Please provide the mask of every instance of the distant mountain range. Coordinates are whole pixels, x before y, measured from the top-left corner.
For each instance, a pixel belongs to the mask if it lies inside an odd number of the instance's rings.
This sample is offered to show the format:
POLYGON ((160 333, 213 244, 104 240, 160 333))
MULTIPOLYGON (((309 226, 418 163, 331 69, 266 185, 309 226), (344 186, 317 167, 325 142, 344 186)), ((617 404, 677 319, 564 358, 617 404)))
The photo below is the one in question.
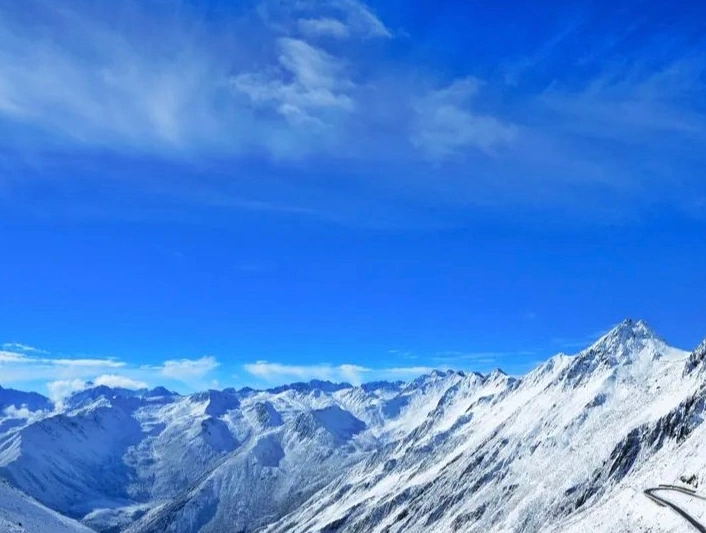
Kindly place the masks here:
POLYGON ((558 354, 523 377, 511 377, 499 370, 486 374, 439 370, 408 383, 381 382, 359 386, 316 381, 264 390, 212 390, 185 396, 161 388, 137 391, 99 386, 72 394, 58 409, 42 395, 0 388, 0 483, 0 530, 13 532, 190 533, 253 532, 284 533, 513 532, 517 533, 683 531, 679 518, 644 498, 643 489, 663 483, 687 483, 694 488, 706 480, 706 341, 691 353, 670 347, 642 321, 625 320, 585 350, 574 355, 558 354))

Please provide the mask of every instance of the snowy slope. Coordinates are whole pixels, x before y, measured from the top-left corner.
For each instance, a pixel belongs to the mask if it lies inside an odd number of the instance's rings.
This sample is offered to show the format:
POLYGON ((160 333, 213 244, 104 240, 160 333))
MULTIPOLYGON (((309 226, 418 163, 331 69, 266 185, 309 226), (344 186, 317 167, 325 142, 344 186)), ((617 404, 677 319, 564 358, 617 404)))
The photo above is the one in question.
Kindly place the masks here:
POLYGON ((100 531, 202 533, 225 531, 310 532, 433 532, 472 531, 532 533, 542 531, 562 532, 679 531, 680 520, 647 500, 641 491, 650 486, 687 479, 698 483, 706 469, 704 410, 706 394, 706 342, 691 354, 670 347, 643 322, 627 320, 577 355, 558 354, 522 378, 511 377, 498 370, 487 375, 439 370, 408 383, 378 383, 355 387, 324 382, 300 383, 265 391, 230 389, 180 396, 163 389, 136 391, 98 387, 77 393, 64 403, 64 411, 20 416, 14 411, 5 417, 12 423, 0 428, 0 476, 43 504, 100 531))
POLYGON ((265 523, 297 505, 340 473, 342 465, 353 462, 378 446, 378 438, 371 429, 382 426, 387 419, 388 400, 400 392, 401 384, 361 388, 316 382, 264 391, 242 390, 208 391, 184 397, 164 391, 136 391, 98 387, 77 393, 64 403, 66 410, 19 426, 0 435, 0 475, 50 507, 99 529, 132 525, 149 530, 155 523, 174 522, 173 530, 191 531, 209 521, 216 532, 226 523, 244 528, 265 523))
POLYGON ((94 533, 92 530, 55 512, 48 509, 10 486, 5 482, 0 480, 0 530, 4 533, 94 533))
MULTIPOLYGON (((469 382, 444 411, 456 419, 448 431, 449 422, 437 408, 411 437, 390 444, 374 460, 351 470, 293 513, 266 529, 270 531, 410 532, 439 531, 537 532, 552 527, 563 532, 569 522, 598 508, 626 483, 632 483, 632 499, 627 507, 649 509, 642 522, 620 516, 628 531, 653 531, 663 519, 672 525, 679 522, 665 512, 658 516, 640 492, 661 475, 668 482, 687 472, 700 472, 700 465, 690 465, 687 454, 700 459, 702 440, 688 434, 692 425, 699 428, 703 406, 703 376, 696 372, 684 375, 688 355, 669 347, 641 322, 626 321, 586 350, 574 356, 556 356, 519 381, 494 384, 488 379, 480 388, 469 382), (652 466, 671 449, 671 462, 656 473, 652 466), (649 474, 637 478, 642 469, 649 474)), ((615 508, 608 506, 601 517, 577 522, 575 531, 618 531, 615 508)))

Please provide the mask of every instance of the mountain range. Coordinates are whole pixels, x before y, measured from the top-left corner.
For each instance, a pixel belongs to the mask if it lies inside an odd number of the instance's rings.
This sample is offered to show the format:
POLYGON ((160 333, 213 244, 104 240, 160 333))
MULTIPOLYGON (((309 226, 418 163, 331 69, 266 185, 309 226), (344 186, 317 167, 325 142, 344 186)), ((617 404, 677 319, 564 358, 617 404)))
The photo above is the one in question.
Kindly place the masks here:
POLYGON ((494 533, 683 531, 679 517, 647 500, 642 491, 665 482, 697 488, 706 480, 706 423, 706 341, 690 353, 669 346, 643 321, 624 320, 589 347, 574 355, 557 354, 524 376, 512 377, 499 370, 486 374, 445 370, 432 372, 410 382, 379 382, 356 386, 315 381, 266 390, 228 389, 181 395, 160 387, 144 391, 96 386, 70 395, 59 407, 39 394, 0 388, 0 530, 13 532, 188 533, 297 533, 489 532, 494 533))

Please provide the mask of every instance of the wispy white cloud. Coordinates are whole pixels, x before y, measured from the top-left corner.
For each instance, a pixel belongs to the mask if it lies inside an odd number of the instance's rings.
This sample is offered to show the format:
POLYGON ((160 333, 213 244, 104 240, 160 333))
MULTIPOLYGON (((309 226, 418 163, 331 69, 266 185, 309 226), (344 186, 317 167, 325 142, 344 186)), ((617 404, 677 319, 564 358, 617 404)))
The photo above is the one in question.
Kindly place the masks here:
POLYGON ((149 386, 147 382, 129 378, 125 376, 114 374, 103 374, 90 381, 97 386, 103 386, 119 388, 134 389, 134 390, 145 389, 149 386))
MULTIPOLYGON (((32 143, 36 150, 59 143, 66 149, 97 146, 117 151, 182 159, 197 155, 237 156, 265 149, 276 155, 294 156, 311 150, 312 143, 304 130, 291 130, 255 111, 271 106, 293 126, 302 122, 327 124, 325 113, 350 112, 356 106, 347 91, 351 84, 344 66, 345 60, 304 39, 292 37, 298 27, 304 38, 319 34, 383 36, 388 30, 360 1, 333 1, 323 6, 333 15, 289 20, 275 37, 245 13, 214 30, 189 6, 177 0, 176 5, 134 2, 133 9, 116 9, 105 3, 80 10, 67 6, 54 6, 40 0, 28 0, 26 10, 42 10, 42 19, 30 24, 14 6, 0 7, 0 118, 34 128, 32 143), (260 49, 277 48, 275 62, 262 61, 260 49), (189 11, 192 17, 179 16, 180 10, 189 11), (232 35, 238 34, 242 38, 234 42, 232 35)), ((301 5, 312 14, 322 11, 322 7, 301 5)))
POLYGON ((26 354, 30 353, 33 354, 44 354, 49 353, 45 350, 41 349, 25 344, 11 342, 2 344, 2 349, 11 352, 16 352, 26 354))
POLYGON ((370 9, 367 5, 357 0, 338 0, 331 3, 335 6, 342 10, 345 15, 348 26, 354 31, 365 37, 376 37, 391 38, 392 34, 382 21, 370 9))
POLYGON ((50 398, 54 403, 56 405, 60 407, 64 399, 73 393, 86 389, 86 383, 83 379, 74 378, 76 379, 57 380, 47 383, 46 387, 50 398))
POLYGON ((167 360, 160 364, 139 366, 117 358, 55 357, 47 351, 26 353, 21 353, 4 350, 0 352, 0 385, 46 383, 47 389, 53 398, 58 398, 76 390, 81 390, 90 384, 137 389, 166 384, 194 389, 207 385, 211 380, 209 375, 219 367, 219 362, 212 356, 190 359, 186 358, 167 360))
POLYGON ((339 372, 344 381, 353 384, 358 384, 362 383, 364 375, 370 372, 370 369, 359 365, 351 364, 343 364, 338 367, 339 372))
POLYGON ((4 351, 0 351, 0 363, 16 363, 27 362, 29 359, 25 354, 16 352, 3 350, 4 351))
POLYGON ((689 138, 702 141, 706 136, 706 116, 693 108, 692 99, 695 93, 706 88, 706 84, 700 80, 706 70, 701 62, 678 60, 658 70, 645 73, 635 69, 617 71, 607 70, 577 90, 568 88, 557 84, 545 90, 539 98, 539 104, 554 112, 555 126, 565 133, 589 136, 597 135, 604 139, 633 145, 652 144, 657 136, 671 135, 673 139, 689 138))
POLYGON ((201 379, 217 368, 219 364, 215 357, 210 356, 206 356, 198 359, 182 359, 165 361, 163 365, 159 368, 160 374, 166 377, 189 383, 190 382, 201 379))
POLYGON ((364 3, 358 0, 303 0, 295 2, 281 2, 265 0, 258 8, 266 24, 271 28, 279 32, 287 33, 292 31, 293 26, 305 35, 312 38, 321 37, 375 39, 389 39, 393 37, 393 33, 375 13, 364 3))
POLYGON ((407 380, 431 372, 434 368, 425 366, 378 368, 372 368, 354 364, 332 365, 328 364, 296 365, 259 361, 243 365, 244 370, 248 373, 269 383, 277 384, 293 381, 308 381, 314 379, 336 382, 345 382, 357 385, 367 381, 382 380, 407 380))
POLYGON ((492 116, 478 113, 471 107, 480 87, 480 82, 474 78, 463 78, 455 81, 446 87, 431 92, 418 100, 414 108, 416 115, 411 136, 412 143, 427 156, 434 159, 442 159, 462 154, 468 150, 478 150, 492 155, 497 147, 511 143, 517 135, 517 127, 492 116))
POLYGON ((0 9, 0 115, 16 123, 35 127, 36 134, 67 146, 97 146, 120 150, 177 155, 226 150, 237 151, 243 126, 247 128, 247 116, 230 103, 228 79, 233 65, 222 56, 217 36, 207 47, 197 17, 190 23, 178 17, 176 9, 153 10, 155 3, 134 3, 135 9, 115 10, 107 3, 78 6, 59 6, 38 0, 28 0, 21 13, 10 5, 0 9), (25 20, 24 13, 37 13, 37 20, 25 20))
MULTIPOLYGON (((32 350, 14 351, 4 350, 0 351, 0 364, 5 363, 11 363, 31 365, 38 367, 48 366, 57 367, 109 368, 117 368, 124 367, 126 363, 110 358, 60 358, 47 357, 51 354, 44 350, 30 349, 32 350)), ((17 346, 11 343, 2 346, 17 346)))
MULTIPOLYGON (((645 66, 635 53, 593 63, 579 72, 554 69, 544 85, 534 79, 583 24, 575 19, 538 50, 530 50, 520 76, 493 75, 470 59, 457 63, 454 77, 432 64, 418 64, 414 39, 393 39, 398 35, 365 3, 355 0, 262 1, 257 9, 239 6, 216 23, 188 2, 120 2, 90 2, 58 6, 42 0, 0 5, 0 123, 0 141, 10 150, 26 153, 32 167, 49 153, 70 154, 98 147, 123 156, 152 156, 165 163, 213 164, 220 171, 204 173, 193 166, 178 167, 203 178, 191 180, 176 172, 147 183, 126 179, 120 182, 159 201, 178 197, 194 204, 322 217, 351 223, 386 224, 391 217, 417 221, 430 212, 440 218, 453 211, 444 207, 549 208, 603 220, 609 215, 624 217, 658 202, 702 212, 705 194, 693 171, 706 163, 702 150, 706 121, 702 100, 705 63, 699 52, 665 52, 659 63, 645 66), (271 181, 258 166, 254 180, 237 164, 253 156, 273 167, 271 181), (375 218, 352 206, 358 194, 375 207, 375 218), (313 186, 307 173, 324 168, 331 179, 313 186)), ((14 155, 1 161, 4 169, 26 159, 14 155)), ((104 169, 90 174, 96 181, 116 171, 104 169)))
POLYGON ((333 18, 303 18, 298 20, 297 24, 299 31, 309 38, 325 36, 344 39, 350 36, 350 29, 342 22, 333 18))
POLYGON ((62 358, 56 359, 36 359, 36 362, 49 364, 59 366, 69 367, 100 368, 119 368, 127 366, 125 362, 114 360, 116 359, 87 359, 83 358, 73 359, 62 358))
POLYGON ((298 39, 282 38, 278 40, 278 69, 254 73, 241 74, 232 78, 235 89, 247 95, 255 106, 272 106, 280 114, 295 124, 314 124, 323 125, 328 124, 330 115, 341 111, 350 112, 354 106, 353 99, 346 93, 354 84, 346 77, 344 67, 340 61, 323 50, 298 39))
POLYGON ((252 375, 269 381, 278 382, 289 380, 309 380, 314 379, 334 381, 349 381, 359 383, 361 379, 361 375, 369 371, 369 369, 357 365, 347 364, 335 366, 330 364, 298 365, 275 363, 263 361, 243 365, 244 370, 252 375))
POLYGON ((25 419, 30 421, 46 416, 47 413, 44 411, 31 411, 28 407, 24 406, 20 407, 19 408, 13 405, 10 405, 3 410, 2 415, 9 418, 21 419, 25 419))
POLYGON ((132 379, 123 375, 111 374, 102 374, 91 380, 75 379, 56 380, 48 382, 46 385, 49 397, 55 404, 60 407, 64 400, 73 393, 95 386, 105 386, 113 388, 122 388, 136 390, 145 389, 149 387, 148 382, 132 379))

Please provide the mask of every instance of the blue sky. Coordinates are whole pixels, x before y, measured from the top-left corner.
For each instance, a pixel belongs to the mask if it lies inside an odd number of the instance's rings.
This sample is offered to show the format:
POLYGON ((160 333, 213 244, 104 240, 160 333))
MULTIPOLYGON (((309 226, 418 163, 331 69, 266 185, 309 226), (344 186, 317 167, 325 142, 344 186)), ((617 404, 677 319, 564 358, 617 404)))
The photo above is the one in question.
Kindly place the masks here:
POLYGON ((671 343, 689 349, 705 336, 706 169, 706 8, 695 3, 615 2, 494 2, 309 1, 68 1, 30 0, 0 5, 0 339, 0 383, 61 394, 90 380, 125 385, 164 384, 183 391, 214 386, 266 385, 304 379, 405 379, 433 367, 522 372, 557 351, 574 352, 624 317, 644 318, 671 343))

